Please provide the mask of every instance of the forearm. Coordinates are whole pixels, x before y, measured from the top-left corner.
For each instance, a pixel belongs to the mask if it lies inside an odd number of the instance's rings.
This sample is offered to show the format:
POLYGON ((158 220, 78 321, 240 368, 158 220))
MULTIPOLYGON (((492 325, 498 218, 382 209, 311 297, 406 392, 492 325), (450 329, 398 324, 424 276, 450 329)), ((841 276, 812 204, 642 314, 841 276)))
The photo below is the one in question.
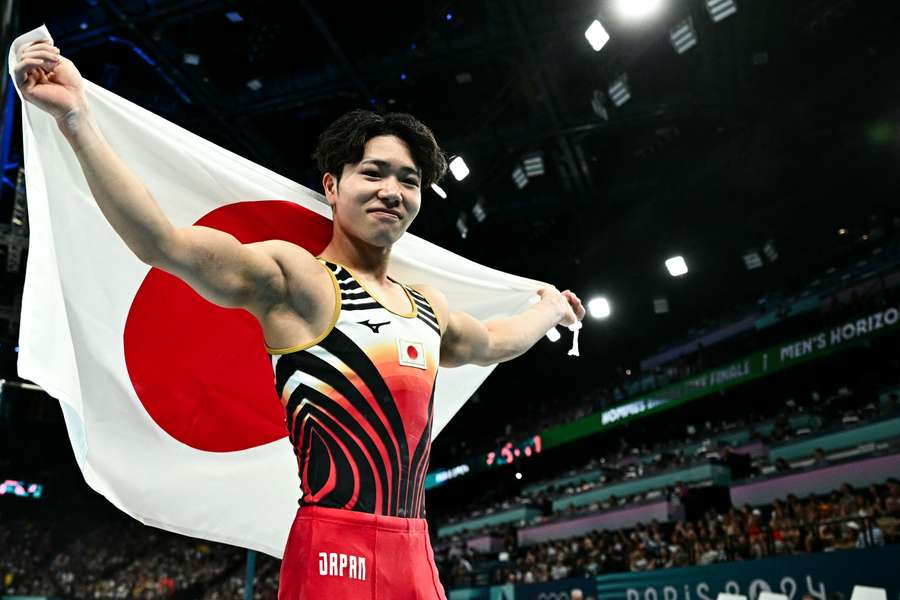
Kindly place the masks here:
POLYGON ((538 304, 515 316, 496 320, 485 323, 488 334, 489 342, 486 346, 486 356, 482 357, 483 364, 494 364, 510 360, 523 354, 542 338, 546 333, 560 321, 561 315, 549 306, 542 304, 538 304))
POLYGON ((87 108, 71 112, 59 121, 59 127, 75 153, 91 191, 102 213, 117 233, 137 257, 150 264, 156 261, 163 250, 166 240, 173 238, 174 228, 140 180, 117 155, 107 142, 87 108))

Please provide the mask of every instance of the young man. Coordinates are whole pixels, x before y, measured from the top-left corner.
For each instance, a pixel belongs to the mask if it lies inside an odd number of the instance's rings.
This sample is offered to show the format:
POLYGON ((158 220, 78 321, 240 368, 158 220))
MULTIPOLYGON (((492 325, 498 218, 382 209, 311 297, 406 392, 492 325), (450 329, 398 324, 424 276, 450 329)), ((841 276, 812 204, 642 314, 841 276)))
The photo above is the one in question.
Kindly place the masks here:
POLYGON ((316 154, 327 200, 333 209, 333 238, 317 258, 299 246, 278 239, 243 245, 231 235, 208 227, 174 227, 142 184, 107 144, 91 114, 78 70, 47 41, 23 46, 13 72, 24 98, 52 115, 75 153, 100 210, 124 242, 143 262, 178 276, 209 301, 222 306, 244 308, 259 319, 273 364, 277 391, 285 407, 287 427, 297 455, 303 495, 284 553, 279 598, 445 598, 434 565, 424 517, 424 481, 429 457, 434 385, 438 366, 489 365, 521 355, 555 324, 570 325, 582 319, 585 311, 575 294, 543 288, 540 302, 515 317, 484 323, 450 308, 441 291, 422 285, 404 285, 387 276, 391 249, 420 211, 421 189, 442 178, 447 164, 429 129, 409 115, 354 111, 341 117, 323 133, 316 154))

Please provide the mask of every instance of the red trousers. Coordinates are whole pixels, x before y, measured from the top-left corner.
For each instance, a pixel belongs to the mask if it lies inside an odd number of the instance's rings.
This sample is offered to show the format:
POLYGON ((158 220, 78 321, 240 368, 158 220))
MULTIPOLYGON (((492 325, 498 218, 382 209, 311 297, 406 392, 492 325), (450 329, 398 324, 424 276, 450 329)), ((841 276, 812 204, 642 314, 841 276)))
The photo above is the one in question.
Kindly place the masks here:
POLYGON ((353 511, 307 506, 298 509, 286 546, 280 573, 278 600, 447 600, 440 584, 425 520, 384 516, 353 511))

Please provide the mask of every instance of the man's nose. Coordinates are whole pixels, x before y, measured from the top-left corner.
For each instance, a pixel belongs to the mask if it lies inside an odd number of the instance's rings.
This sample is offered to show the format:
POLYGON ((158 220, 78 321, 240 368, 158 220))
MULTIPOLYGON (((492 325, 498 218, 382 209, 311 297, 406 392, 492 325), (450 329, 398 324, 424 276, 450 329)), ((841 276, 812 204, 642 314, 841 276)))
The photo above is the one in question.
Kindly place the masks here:
POLYGON ((395 203, 399 203, 402 199, 402 195, 398 183, 391 178, 386 178, 379 194, 379 198, 386 202, 395 203))

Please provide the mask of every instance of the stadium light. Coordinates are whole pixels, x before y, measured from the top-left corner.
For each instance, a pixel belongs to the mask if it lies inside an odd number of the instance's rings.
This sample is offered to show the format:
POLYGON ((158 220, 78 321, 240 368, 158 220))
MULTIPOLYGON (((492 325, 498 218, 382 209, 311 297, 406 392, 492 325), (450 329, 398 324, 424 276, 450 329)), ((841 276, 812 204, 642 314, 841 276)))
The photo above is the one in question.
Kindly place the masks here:
POLYGON ((524 157, 523 162, 525 173, 529 178, 542 175, 545 173, 543 154, 539 152, 536 152, 524 157))
POLYGON ((454 177, 458 181, 462 181, 470 172, 470 171, 463 158, 459 156, 454 156, 449 163, 449 168, 454 177))
POLYGON ((597 116, 604 121, 609 121, 609 114, 606 105, 606 95, 595 89, 592 96, 591 103, 592 109, 597 116))
POLYGON ((520 472, 516 472, 515 477, 517 480, 521 480, 523 477, 522 473, 520 472))
POLYGON ((514 182, 518 189, 523 189, 527 184, 529 180, 526 173, 521 165, 517 165, 514 169, 512 173, 512 178, 514 182))
POLYGON ((444 199, 448 197, 446 192, 436 183, 432 183, 431 185, 431 189, 440 197, 444 199))
POLYGON ((649 16, 658 11, 661 4, 661 0, 618 0, 616 7, 617 12, 623 19, 634 20, 641 19, 649 16))
POLYGON ((585 32, 585 36, 592 48, 596 51, 600 51, 610 39, 610 36, 603 26, 598 20, 594 20, 585 32))
POLYGON ((616 107, 620 107, 628 101, 631 97, 631 93, 628 84, 628 79, 626 74, 623 74, 610 85, 608 91, 610 99, 616 107))
POLYGON ((230 22, 235 23, 243 22, 244 19, 240 13, 235 11, 231 11, 231 12, 224 13, 226 17, 230 22))
POLYGON ((688 268, 684 259, 682 256, 676 256, 666 260, 665 265, 671 276, 676 277, 682 276, 688 272, 688 268))
POLYGON ((465 214, 460 214, 457 220, 456 225, 458 231, 462 239, 466 239, 468 234, 468 227, 466 222, 466 218, 465 214))
POLYGON ((743 258, 745 265, 748 270, 752 270, 763 267, 763 262, 758 250, 759 249, 754 248, 749 250, 745 251, 743 258))
POLYGON ((706 0, 705 4, 711 18, 714 22, 718 22, 736 13, 737 11, 735 0, 706 0))
POLYGON ((599 319, 604 319, 609 317, 611 313, 611 308, 608 300, 604 297, 598 297, 590 300, 587 305, 589 314, 594 318, 599 319))
POLYGON ((678 54, 682 54, 697 45, 697 36, 693 24, 692 18, 689 17, 679 23, 669 31, 669 35, 670 41, 678 54))
POLYGON ((259 91, 263 86, 262 82, 258 79, 252 79, 245 84, 250 90, 254 91, 259 91))
POLYGON ((478 223, 481 223, 485 221, 487 214, 484 207, 483 198, 479 197, 472 209, 472 213, 478 223))
POLYGON ((200 64, 201 60, 199 55, 194 53, 184 53, 183 58, 184 63, 192 66, 196 66, 200 64))
POLYGON ((665 314, 669 312, 669 306, 668 299, 664 297, 658 297, 653 300, 653 308, 655 314, 665 314))
POLYGON ((766 257, 770 262, 774 262, 778 259, 779 255, 776 247, 773 240, 768 240, 763 248, 763 252, 766 257))

